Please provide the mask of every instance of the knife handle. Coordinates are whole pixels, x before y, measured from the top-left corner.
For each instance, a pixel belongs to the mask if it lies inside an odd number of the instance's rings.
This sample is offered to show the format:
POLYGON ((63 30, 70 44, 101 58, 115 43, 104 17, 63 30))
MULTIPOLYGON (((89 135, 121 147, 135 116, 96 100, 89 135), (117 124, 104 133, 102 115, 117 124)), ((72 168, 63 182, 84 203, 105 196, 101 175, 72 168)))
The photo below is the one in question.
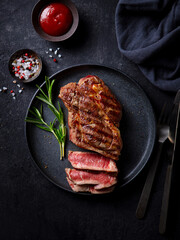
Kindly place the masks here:
POLYGON ((155 151, 159 151, 156 153, 156 157, 153 160, 152 165, 150 166, 148 174, 145 182, 141 196, 137 207, 136 213, 136 217, 140 219, 142 219, 144 217, 147 207, 149 200, 150 195, 152 188, 155 176, 160 159, 161 154, 163 145, 163 143, 158 142, 157 150, 155 151))
POLYGON ((170 192, 171 186, 172 174, 173 165, 171 164, 170 166, 169 164, 166 172, 166 176, 164 185, 164 189, 162 201, 161 211, 160 215, 159 232, 162 234, 164 234, 166 230, 167 221, 168 211, 169 202, 170 192))

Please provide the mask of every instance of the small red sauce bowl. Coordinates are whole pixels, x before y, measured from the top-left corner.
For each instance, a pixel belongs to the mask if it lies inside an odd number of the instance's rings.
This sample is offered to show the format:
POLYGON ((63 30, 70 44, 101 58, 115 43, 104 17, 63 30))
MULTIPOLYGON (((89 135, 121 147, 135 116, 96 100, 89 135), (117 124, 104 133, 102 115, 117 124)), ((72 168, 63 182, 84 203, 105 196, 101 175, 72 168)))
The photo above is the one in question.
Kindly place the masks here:
POLYGON ((78 26, 79 21, 79 17, 78 12, 74 4, 69 0, 40 0, 34 7, 32 13, 32 23, 36 32, 40 35, 40 37, 46 40, 53 42, 58 42, 63 41, 69 38, 73 35, 76 30, 78 26), (51 4, 52 3, 61 3, 68 7, 70 10, 72 14, 73 20, 72 25, 68 31, 64 34, 59 36, 55 36, 49 35, 43 31, 41 27, 40 28, 39 18, 42 11, 47 5, 51 4))

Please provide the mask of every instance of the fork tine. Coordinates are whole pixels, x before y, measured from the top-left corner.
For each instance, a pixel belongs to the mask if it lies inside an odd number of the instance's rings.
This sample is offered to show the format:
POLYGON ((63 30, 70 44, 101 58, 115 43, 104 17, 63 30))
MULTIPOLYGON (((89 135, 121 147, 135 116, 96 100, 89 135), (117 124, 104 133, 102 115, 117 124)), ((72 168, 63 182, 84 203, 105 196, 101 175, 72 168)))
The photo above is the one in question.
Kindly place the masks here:
POLYGON ((179 104, 180 100, 180 89, 179 89, 174 100, 174 104, 179 104))
POLYGON ((173 118, 170 116, 174 114, 174 110, 176 109, 176 105, 180 103, 180 89, 179 89, 175 96, 173 104, 171 105, 169 109, 170 109, 169 114, 166 112, 167 104, 168 103, 164 103, 163 108, 162 108, 158 122, 158 123, 162 123, 162 124, 166 123, 169 124, 171 119, 173 118))
POLYGON ((158 121, 158 125, 161 123, 163 119, 163 115, 167 104, 165 102, 164 104, 161 111, 158 121))
POLYGON ((165 124, 169 125, 171 120, 172 120, 172 116, 174 113, 175 108, 175 104, 170 104, 164 103, 163 107, 162 108, 158 122, 158 125, 162 125, 165 124))
MULTIPOLYGON (((175 119, 176 113, 177 115, 176 109, 177 111, 176 106, 177 101, 176 103, 174 102, 175 103, 171 105, 169 109, 170 109, 167 114, 167 118, 165 123, 169 125, 171 124, 169 123, 172 123, 175 119)), ((180 92, 178 93, 180 94, 180 92)), ((180 97, 180 95, 178 96, 180 97)))
POLYGON ((169 112, 167 111, 168 107, 167 108, 167 103, 164 103, 164 104, 162 108, 158 122, 158 125, 166 124, 169 123, 170 117, 169 116, 169 112))

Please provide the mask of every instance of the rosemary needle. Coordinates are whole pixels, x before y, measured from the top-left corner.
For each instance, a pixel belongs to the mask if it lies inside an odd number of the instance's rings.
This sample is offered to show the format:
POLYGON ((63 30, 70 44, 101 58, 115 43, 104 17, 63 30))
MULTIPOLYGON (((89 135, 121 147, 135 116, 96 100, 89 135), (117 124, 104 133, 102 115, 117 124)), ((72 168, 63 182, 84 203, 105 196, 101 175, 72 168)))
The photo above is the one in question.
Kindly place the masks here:
POLYGON ((46 103, 55 116, 54 120, 48 124, 44 119, 43 116, 43 108, 42 103, 39 111, 36 107, 32 107, 32 109, 29 109, 29 113, 33 116, 31 117, 27 117, 24 121, 35 124, 37 127, 41 129, 52 133, 58 141, 60 149, 60 157, 61 161, 64 156, 65 143, 66 133, 66 128, 64 124, 64 118, 62 110, 58 101, 58 110, 52 102, 52 88, 55 80, 50 81, 48 77, 45 77, 46 86, 47 94, 42 90, 42 88, 37 85, 38 90, 39 88, 40 93, 36 98, 45 103, 46 103), (58 127, 55 127, 57 120, 58 122, 58 127))

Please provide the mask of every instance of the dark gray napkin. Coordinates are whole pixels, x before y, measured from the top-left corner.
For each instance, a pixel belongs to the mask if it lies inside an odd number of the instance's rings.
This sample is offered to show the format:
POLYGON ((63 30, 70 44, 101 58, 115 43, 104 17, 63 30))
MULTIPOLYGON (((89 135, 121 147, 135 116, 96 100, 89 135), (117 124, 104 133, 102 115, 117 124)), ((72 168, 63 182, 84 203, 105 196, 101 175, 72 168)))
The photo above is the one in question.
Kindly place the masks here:
POLYGON ((115 19, 117 42, 118 40, 118 46, 123 55, 138 65, 140 69, 149 81, 160 89, 168 91, 177 91, 180 87, 180 0, 177 1, 173 0, 119 0, 116 10, 115 19))

